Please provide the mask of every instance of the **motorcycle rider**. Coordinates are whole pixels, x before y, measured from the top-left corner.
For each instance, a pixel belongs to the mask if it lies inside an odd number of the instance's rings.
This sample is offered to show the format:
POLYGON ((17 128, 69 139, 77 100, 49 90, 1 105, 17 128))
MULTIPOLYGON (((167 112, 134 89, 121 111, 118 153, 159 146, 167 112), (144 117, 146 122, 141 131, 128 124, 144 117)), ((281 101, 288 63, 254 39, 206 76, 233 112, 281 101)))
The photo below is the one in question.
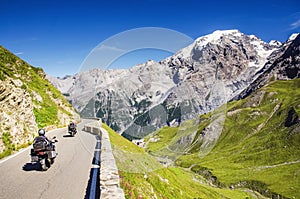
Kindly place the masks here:
POLYGON ((70 129, 75 129, 76 128, 76 124, 74 122, 70 122, 70 124, 68 126, 68 131, 72 130, 70 129))
MULTIPOLYGON (((54 162, 54 160, 57 155, 57 154, 55 151, 55 146, 53 143, 58 141, 56 140, 49 140, 48 137, 45 136, 45 132, 46 133, 44 128, 40 128, 38 132, 39 136, 35 138, 33 143, 33 147, 31 150, 31 161, 34 162, 39 162, 43 171, 47 170, 54 162)), ((53 139, 57 138, 54 135, 53 139)))
POLYGON ((38 142, 44 142, 47 144, 45 145, 53 149, 54 151, 54 145, 52 145, 52 142, 45 136, 45 132, 46 133, 44 128, 42 128, 38 130, 38 132, 39 136, 34 139, 34 144, 38 142))

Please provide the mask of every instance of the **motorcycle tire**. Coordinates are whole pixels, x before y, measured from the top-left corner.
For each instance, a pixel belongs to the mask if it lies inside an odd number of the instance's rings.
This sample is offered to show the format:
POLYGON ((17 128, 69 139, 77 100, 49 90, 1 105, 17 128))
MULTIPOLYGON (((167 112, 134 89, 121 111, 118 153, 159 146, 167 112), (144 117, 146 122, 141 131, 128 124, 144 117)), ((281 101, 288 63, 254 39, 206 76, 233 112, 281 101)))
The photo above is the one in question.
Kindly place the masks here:
POLYGON ((48 159, 45 159, 44 163, 40 163, 42 171, 46 171, 50 168, 51 164, 51 160, 47 158, 48 159))
POLYGON ((48 169, 49 168, 45 165, 47 164, 41 164, 41 167, 42 171, 47 171, 48 169))

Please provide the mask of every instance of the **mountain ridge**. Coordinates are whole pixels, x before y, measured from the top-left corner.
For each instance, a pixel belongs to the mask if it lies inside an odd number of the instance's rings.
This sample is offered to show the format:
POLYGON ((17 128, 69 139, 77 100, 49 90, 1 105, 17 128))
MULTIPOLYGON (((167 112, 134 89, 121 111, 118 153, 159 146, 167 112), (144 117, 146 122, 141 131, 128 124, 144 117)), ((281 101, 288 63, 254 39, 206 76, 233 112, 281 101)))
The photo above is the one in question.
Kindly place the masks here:
POLYGON ((300 70, 299 72, 300 64, 300 34, 292 34, 286 43, 283 50, 277 50, 280 52, 274 52, 274 55, 270 56, 272 60, 273 58, 273 62, 267 62, 260 72, 261 74, 257 77, 255 81, 253 82, 244 90, 238 95, 233 98, 233 100, 241 99, 249 96, 252 92, 265 85, 271 80, 280 80, 289 79, 300 78, 300 70))
POLYGON ((267 43, 252 35, 246 35, 237 30, 216 31, 207 36, 200 37, 192 44, 160 62, 149 61, 144 64, 140 64, 128 70, 106 70, 96 69, 75 75, 72 86, 68 89, 67 97, 82 116, 95 116, 100 117, 112 128, 130 139, 142 137, 162 126, 172 123, 172 124, 195 117, 200 113, 209 112, 237 95, 254 81, 262 72, 265 63, 272 62, 271 56, 274 51, 280 51, 284 44, 274 41, 267 43), (91 98, 82 97, 81 93, 88 94, 91 98), (94 110, 92 115, 86 115, 94 110))

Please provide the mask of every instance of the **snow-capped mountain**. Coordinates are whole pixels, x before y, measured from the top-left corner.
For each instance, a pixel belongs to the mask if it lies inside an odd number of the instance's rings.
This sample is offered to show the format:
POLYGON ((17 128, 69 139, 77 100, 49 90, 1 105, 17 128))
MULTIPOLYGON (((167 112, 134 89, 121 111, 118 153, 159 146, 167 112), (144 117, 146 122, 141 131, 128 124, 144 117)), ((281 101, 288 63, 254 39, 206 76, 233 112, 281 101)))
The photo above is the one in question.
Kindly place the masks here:
POLYGON ((264 42, 255 36, 253 35, 245 35, 237 30, 229 30, 225 31, 216 31, 209 35, 199 38, 191 45, 180 51, 175 55, 161 62, 166 64, 178 71, 179 77, 182 80, 190 76, 189 74, 204 74, 207 76, 203 79, 207 82, 210 79, 220 79, 226 86, 226 92, 229 99, 233 96, 243 87, 254 79, 254 74, 262 68, 266 62, 270 54, 275 50, 281 46, 280 42, 275 45, 274 41, 271 45, 264 42))
POLYGON ((259 76, 246 88, 238 95, 233 98, 235 100, 244 98, 250 95, 251 93, 265 85, 269 82, 273 80, 284 80, 289 79, 300 78, 300 34, 292 34, 288 40, 282 46, 282 47, 276 50, 269 56, 269 60, 259 72, 258 71, 259 76))
MULTIPOLYGON (((225 31, 216 31, 211 34, 196 39, 194 43, 182 49, 174 55, 159 62, 149 61, 143 64, 137 65, 130 69, 114 70, 107 70, 95 69, 62 79, 50 79, 67 97, 82 116, 95 116, 99 117, 118 132, 129 138, 142 137, 166 124, 171 125, 209 111, 223 104, 237 95, 253 82, 264 70, 265 64, 274 62, 274 52, 283 51, 286 45, 276 41, 267 43, 253 35, 246 35, 237 30, 227 30, 225 31)), ((296 37, 289 40, 293 41, 296 37)))

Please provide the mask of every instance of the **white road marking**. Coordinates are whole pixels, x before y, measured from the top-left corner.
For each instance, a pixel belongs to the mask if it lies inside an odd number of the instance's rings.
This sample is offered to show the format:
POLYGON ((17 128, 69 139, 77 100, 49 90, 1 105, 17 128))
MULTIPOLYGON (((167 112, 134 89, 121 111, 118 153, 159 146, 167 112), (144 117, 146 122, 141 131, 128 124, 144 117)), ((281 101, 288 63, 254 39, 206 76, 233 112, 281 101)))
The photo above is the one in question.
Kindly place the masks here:
POLYGON ((29 148, 33 145, 31 145, 27 147, 22 149, 19 151, 11 155, 4 158, 5 159, 0 160, 0 165, 5 162, 19 155, 28 150, 29 150, 29 148))
MULTIPOLYGON (((19 155, 28 150, 33 146, 31 145, 25 148, 21 149, 15 153, 4 158, 0 160, 0 165, 5 162, 19 155)), ((62 127, 64 128, 54 129, 47 132, 48 133, 52 133, 50 132, 59 131, 57 130, 65 128, 67 127, 62 127)))

